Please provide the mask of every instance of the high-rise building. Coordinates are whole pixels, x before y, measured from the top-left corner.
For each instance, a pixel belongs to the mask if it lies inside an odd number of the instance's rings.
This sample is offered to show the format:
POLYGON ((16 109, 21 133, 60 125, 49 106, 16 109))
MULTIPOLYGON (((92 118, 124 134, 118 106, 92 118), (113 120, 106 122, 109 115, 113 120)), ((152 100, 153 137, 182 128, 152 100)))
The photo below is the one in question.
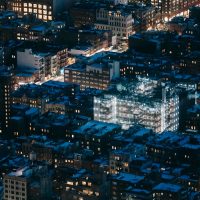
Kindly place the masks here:
POLYGON ((4 67, 2 67, 2 70, 0 67, 0 133, 1 133, 5 134, 9 127, 9 123, 11 112, 11 98, 10 96, 12 91, 13 85, 13 76, 12 72, 4 67))
POLYGON ((186 11, 191 7, 199 4, 199 0, 151 0, 151 4, 159 9, 162 15, 162 18, 166 20, 168 20, 178 14, 182 12, 186 11))

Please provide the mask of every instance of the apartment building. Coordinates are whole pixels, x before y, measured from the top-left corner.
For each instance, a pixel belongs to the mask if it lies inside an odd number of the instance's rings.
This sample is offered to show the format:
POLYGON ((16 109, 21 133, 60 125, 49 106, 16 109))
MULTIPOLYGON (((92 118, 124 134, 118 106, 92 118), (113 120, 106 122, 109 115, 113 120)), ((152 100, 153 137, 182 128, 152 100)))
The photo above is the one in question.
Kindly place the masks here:
POLYGON ((151 4, 159 9, 162 15, 162 19, 166 20, 164 21, 169 21, 170 19, 178 14, 182 11, 182 12, 186 11, 191 7, 199 4, 199 1, 197 0, 151 0, 151 4))
POLYGON ((18 50, 17 53, 17 68, 22 71, 28 69, 33 71, 37 71, 39 75, 38 78, 40 80, 44 80, 45 78, 47 79, 52 76, 57 75, 60 73, 60 69, 66 65, 67 61, 67 49, 61 49, 56 52, 54 52, 50 50, 47 52, 35 52, 31 49, 26 49, 22 50, 18 50))
POLYGON ((107 89, 112 79, 119 78, 120 75, 119 62, 117 61, 110 60, 106 58, 104 59, 97 60, 91 63, 82 63, 78 62, 72 65, 65 67, 64 74, 64 78, 65 82, 69 82, 79 84, 81 89, 81 90, 85 90, 87 88, 94 88, 103 90, 107 89))
POLYGON ((9 174, 11 175, 6 175, 4 178, 4 187, 5 185, 4 192, 4 199, 6 200, 13 199, 18 200, 16 199, 25 200, 27 199, 27 179, 23 177, 18 177, 17 174, 9 174))
POLYGON ((20 16, 31 14, 35 15, 38 19, 43 19, 41 20, 47 21, 55 19, 57 15, 64 11, 66 11, 68 6, 69 5, 71 1, 70 0, 64 1, 66 0, 39 0, 35 1, 31 0, 9 0, 6 4, 7 9, 10 10, 17 12, 20 16))
POLYGON ((110 10, 106 8, 100 8, 96 10, 96 20, 95 27, 98 29, 107 30, 111 30, 113 34, 114 35, 121 39, 127 39, 133 32, 133 18, 131 13, 128 13, 122 10, 110 10))

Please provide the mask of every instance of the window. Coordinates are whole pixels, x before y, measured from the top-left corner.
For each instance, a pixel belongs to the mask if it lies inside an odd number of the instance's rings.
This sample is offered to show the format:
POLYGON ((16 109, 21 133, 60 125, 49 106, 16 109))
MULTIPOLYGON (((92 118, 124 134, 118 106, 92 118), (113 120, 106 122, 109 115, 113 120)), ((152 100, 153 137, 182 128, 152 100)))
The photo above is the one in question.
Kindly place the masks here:
POLYGON ((84 181, 82 181, 82 185, 86 185, 86 182, 84 181))

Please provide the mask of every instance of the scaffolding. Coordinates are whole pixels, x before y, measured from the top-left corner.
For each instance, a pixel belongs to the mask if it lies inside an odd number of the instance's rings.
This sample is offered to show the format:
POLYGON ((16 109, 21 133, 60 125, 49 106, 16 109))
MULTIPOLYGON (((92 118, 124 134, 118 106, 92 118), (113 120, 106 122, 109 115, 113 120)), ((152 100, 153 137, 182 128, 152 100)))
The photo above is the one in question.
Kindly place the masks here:
POLYGON ((147 128, 149 128, 158 133, 167 130, 174 131, 178 130, 179 124, 179 99, 172 85, 168 84, 166 85, 161 83, 161 82, 149 79, 144 79, 140 78, 136 81, 138 82, 126 83, 122 86, 123 90, 112 92, 114 91, 109 91, 108 94, 104 94, 100 96, 94 98, 94 118, 95 120, 118 124, 122 126, 122 128, 127 129, 135 124, 139 124, 143 125, 147 128))

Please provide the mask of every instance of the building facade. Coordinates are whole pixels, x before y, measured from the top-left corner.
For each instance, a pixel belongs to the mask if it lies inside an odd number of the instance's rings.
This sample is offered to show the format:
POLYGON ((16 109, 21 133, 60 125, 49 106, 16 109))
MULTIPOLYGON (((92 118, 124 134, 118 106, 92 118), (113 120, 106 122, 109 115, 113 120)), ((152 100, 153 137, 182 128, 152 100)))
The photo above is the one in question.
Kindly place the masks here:
POLYGON ((61 0, 49 0, 51 1, 43 0, 36 1, 22 0, 15 0, 13 1, 8 1, 6 4, 7 9, 10 10, 17 12, 20 16, 31 14, 35 15, 38 19, 43 19, 41 20, 47 21, 55 19, 56 16, 67 9, 67 5, 69 5, 70 1, 68 0, 67 1, 61 0))
POLYGON ((33 71, 37 71, 39 75, 38 79, 41 80, 47 79, 52 76, 58 75, 60 72, 61 67, 63 67, 66 65, 67 61, 67 49, 63 49, 59 50, 56 52, 50 52, 52 51, 41 53, 37 52, 33 52, 33 50, 31 49, 25 49, 23 50, 18 50, 17 53, 17 68, 26 71, 25 69, 28 69, 33 71))
POLYGON ((169 19, 175 16, 182 11, 182 12, 186 11, 191 7, 199 4, 199 1, 197 0, 151 0, 151 4, 159 9, 161 13, 163 19, 166 21, 171 20, 169 19))
MULTIPOLYGON (((135 87, 129 92, 124 90, 117 94, 105 94, 98 96, 94 97, 94 119, 100 121, 121 124, 123 128, 127 129, 134 124, 141 124, 148 128, 149 128, 156 132, 162 132, 165 130, 169 130, 174 131, 178 130, 179 124, 179 98, 170 88, 164 87, 160 90, 161 95, 159 100, 155 96, 153 97, 154 90, 158 83, 159 82, 155 81, 143 80, 135 87), (124 91, 127 92, 126 95, 122 95, 124 91)), ((118 86, 121 91, 123 86, 118 86)), ((127 87, 131 87, 130 85, 127 87)))
POLYGON ((83 90, 87 88, 92 88, 101 89, 103 90, 107 89, 111 81, 112 80, 119 77, 120 75, 119 70, 120 72, 119 62, 115 61, 108 60, 105 62, 95 62, 91 64, 86 64, 76 63, 65 68, 64 73, 64 78, 65 82, 69 82, 79 84, 81 89, 83 90))
POLYGON ((51 184, 49 183, 50 179, 50 174, 46 166, 38 165, 37 166, 32 164, 32 165, 27 164, 27 166, 20 168, 15 171, 11 172, 3 177, 4 191, 4 200, 11 200, 9 199, 18 200, 31 200, 36 199, 40 200, 45 199, 50 199, 51 195, 51 184))
POLYGON ((1 133, 5 134, 9 127, 9 125, 11 114, 11 94, 13 87, 13 76, 12 72, 6 69, 0 69, 0 133, 1 133))
POLYGON ((116 11, 112 10, 108 10, 104 8, 101 8, 96 11, 96 20, 95 27, 98 29, 107 30, 111 30, 113 34, 114 35, 121 39, 127 39, 133 32, 133 25, 132 27, 133 21, 132 15, 131 13, 127 13, 124 11, 118 10, 116 11))

